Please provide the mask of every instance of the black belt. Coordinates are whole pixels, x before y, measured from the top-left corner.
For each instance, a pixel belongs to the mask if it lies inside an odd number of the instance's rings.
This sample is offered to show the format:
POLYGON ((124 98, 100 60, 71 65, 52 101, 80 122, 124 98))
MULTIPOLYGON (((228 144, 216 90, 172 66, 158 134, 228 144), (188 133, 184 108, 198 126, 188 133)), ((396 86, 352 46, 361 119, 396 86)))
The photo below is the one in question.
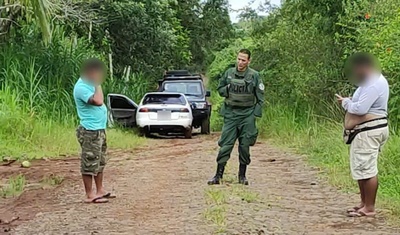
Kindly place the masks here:
POLYGON ((89 132, 105 132, 105 129, 91 130, 85 128, 81 125, 79 125, 78 128, 79 130, 79 128, 89 132))
POLYGON ((250 108, 255 106, 255 104, 251 106, 233 106, 226 103, 225 104, 225 105, 232 109, 245 109, 250 108))
MULTIPOLYGON (((360 128, 361 129, 344 130, 343 136, 345 139, 346 144, 350 145, 356 136, 358 134, 362 132, 377 129, 382 128, 388 126, 388 123, 383 123, 385 124, 380 124, 375 126, 360 128)), ((381 120, 385 120, 388 118, 386 117, 382 117, 384 118, 379 118, 366 121, 359 124, 357 125, 361 125, 374 121, 381 120)))

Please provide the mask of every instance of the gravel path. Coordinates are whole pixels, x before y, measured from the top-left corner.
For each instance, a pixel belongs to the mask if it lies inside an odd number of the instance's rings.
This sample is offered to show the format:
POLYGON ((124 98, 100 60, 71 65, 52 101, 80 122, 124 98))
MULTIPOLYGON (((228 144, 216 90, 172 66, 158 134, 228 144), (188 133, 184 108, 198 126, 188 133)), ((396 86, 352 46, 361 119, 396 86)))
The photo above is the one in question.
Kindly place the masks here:
MULTIPOLYGON (((81 203, 83 191, 78 171, 70 173, 70 179, 51 194, 38 194, 35 203, 41 202, 32 213, 39 212, 13 229, 10 234, 30 234, 34 235, 45 234, 130 234, 214 234, 218 231, 222 234, 382 234, 400 234, 400 230, 388 227, 380 214, 375 218, 349 218, 345 216, 345 210, 359 201, 357 195, 345 194, 339 192, 325 183, 318 180, 316 171, 305 165, 301 157, 279 151, 265 143, 259 143, 252 148, 252 163, 248 170, 249 186, 245 187, 236 184, 237 154, 233 154, 227 170, 227 183, 219 186, 209 186, 205 183, 214 174, 218 135, 214 134, 209 136, 194 136, 192 140, 176 139, 150 139, 147 145, 134 151, 115 151, 109 152, 112 158, 106 171, 106 185, 118 197, 105 204, 85 204, 81 203), (211 190, 218 191, 217 195, 224 194, 226 198, 222 206, 224 210, 218 224, 207 218, 206 212, 216 206, 207 201, 206 192, 211 190), (40 195, 45 199, 40 202, 40 195)), ((9 206, 8 210, 15 210, 15 214, 20 216, 22 209, 26 213, 28 203, 22 204, 9 206)), ((73 165, 78 169, 78 160, 73 165)))

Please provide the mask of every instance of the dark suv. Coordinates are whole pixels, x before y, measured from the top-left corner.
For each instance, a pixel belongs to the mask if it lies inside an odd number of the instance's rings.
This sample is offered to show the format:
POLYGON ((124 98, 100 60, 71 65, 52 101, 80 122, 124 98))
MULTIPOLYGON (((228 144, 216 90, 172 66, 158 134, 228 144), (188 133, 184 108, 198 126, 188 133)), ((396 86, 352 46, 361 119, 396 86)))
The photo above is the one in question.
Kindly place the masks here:
POLYGON ((212 107, 206 98, 210 96, 210 91, 206 90, 204 84, 201 74, 191 74, 186 70, 174 70, 172 71, 167 71, 164 76, 162 80, 159 80, 159 86, 158 91, 176 92, 183 93, 187 98, 191 105, 193 116, 193 122, 192 126, 195 128, 201 127, 201 134, 210 134, 210 119, 212 107))

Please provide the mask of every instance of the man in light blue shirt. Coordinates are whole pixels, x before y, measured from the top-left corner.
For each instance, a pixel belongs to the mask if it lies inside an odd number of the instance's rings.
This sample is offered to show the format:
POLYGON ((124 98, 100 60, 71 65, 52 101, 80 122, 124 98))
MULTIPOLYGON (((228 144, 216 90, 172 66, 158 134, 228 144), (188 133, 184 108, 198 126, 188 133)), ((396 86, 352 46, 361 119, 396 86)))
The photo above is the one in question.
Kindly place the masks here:
POLYGON ((358 53, 350 58, 351 70, 353 76, 358 87, 352 98, 343 98, 337 94, 338 101, 346 112, 344 127, 345 127, 344 136, 345 143, 350 145, 350 168, 353 179, 358 181, 360 191, 361 201, 360 205, 352 208, 348 210, 349 216, 373 216, 376 214, 375 209, 375 203, 378 187, 378 181, 377 177, 378 171, 378 156, 382 147, 386 142, 389 136, 389 132, 387 118, 388 112, 389 86, 385 77, 380 73, 376 67, 374 58, 367 54, 362 53, 358 53))
POLYGON ((104 99, 101 84, 103 81, 105 73, 105 66, 102 61, 95 59, 88 59, 83 66, 81 76, 76 83, 74 87, 73 94, 80 122, 76 134, 81 147, 81 172, 84 184, 86 195, 85 202, 101 203, 108 202, 107 198, 115 197, 105 191, 103 185, 103 171, 107 161, 106 156, 107 144, 106 139, 107 109, 104 103, 104 99), (93 177, 96 185, 96 194, 92 188, 93 177))

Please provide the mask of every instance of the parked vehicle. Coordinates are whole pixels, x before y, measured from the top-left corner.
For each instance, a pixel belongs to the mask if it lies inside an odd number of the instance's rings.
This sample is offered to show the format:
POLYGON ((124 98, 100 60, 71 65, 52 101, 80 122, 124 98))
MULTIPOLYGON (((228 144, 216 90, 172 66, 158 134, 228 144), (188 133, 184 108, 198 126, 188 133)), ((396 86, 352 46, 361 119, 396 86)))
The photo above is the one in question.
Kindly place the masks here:
POLYGON ((136 116, 138 105, 133 101, 129 98, 124 95, 120 94, 112 94, 112 93, 107 95, 107 104, 109 112, 108 113, 108 125, 111 127, 116 124, 120 125, 124 127, 131 128, 136 127, 136 116))
POLYGON ((137 126, 141 134, 147 136, 152 133, 167 134, 183 134, 187 138, 192 138, 192 128, 193 116, 189 101, 187 99, 184 94, 173 92, 151 92, 144 95, 144 96, 138 106, 131 100, 125 96, 117 94, 109 94, 108 97, 110 112, 109 120, 111 124, 116 122, 126 127, 130 127, 137 126))
POLYGON ((187 98, 190 103, 193 115, 193 121, 192 125, 195 129, 201 127, 201 134, 210 134, 210 120, 212 108, 211 103, 207 102, 207 97, 210 97, 211 92, 206 90, 201 74, 191 74, 186 70, 174 70, 172 71, 167 71, 164 76, 162 80, 159 80, 159 85, 158 92, 178 92, 184 94, 187 98))

